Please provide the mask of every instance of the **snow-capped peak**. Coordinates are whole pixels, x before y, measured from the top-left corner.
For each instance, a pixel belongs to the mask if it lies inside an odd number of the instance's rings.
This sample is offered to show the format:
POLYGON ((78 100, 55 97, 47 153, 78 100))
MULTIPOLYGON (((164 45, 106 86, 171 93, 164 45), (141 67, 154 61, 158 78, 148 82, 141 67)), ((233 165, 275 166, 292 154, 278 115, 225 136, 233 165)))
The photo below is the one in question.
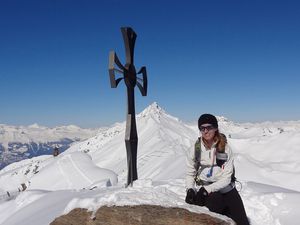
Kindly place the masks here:
POLYGON ((41 127, 36 123, 32 124, 27 127, 31 129, 37 129, 41 127))
POLYGON ((230 122, 229 119, 223 116, 216 116, 218 121, 221 122, 230 122))
POLYGON ((146 117, 144 116, 151 115, 159 115, 167 113, 159 106, 157 102, 154 102, 151 104, 140 113, 139 116, 146 117))
MULTIPOLYGON (((165 110, 159 106, 157 102, 154 102, 151 104, 140 113, 137 116, 137 118, 152 118, 158 121, 162 118, 160 117, 172 117, 171 115, 167 114, 165 110)), ((176 120, 178 119, 176 118, 175 118, 176 120)))

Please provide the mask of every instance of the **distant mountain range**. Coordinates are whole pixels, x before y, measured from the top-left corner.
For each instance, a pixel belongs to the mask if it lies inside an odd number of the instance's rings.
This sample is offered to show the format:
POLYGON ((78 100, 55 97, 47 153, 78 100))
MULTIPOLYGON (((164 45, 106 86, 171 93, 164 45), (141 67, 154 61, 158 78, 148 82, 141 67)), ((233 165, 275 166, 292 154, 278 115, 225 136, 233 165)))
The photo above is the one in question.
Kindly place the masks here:
POLYGON ((97 133, 97 129, 83 129, 74 125, 49 128, 35 124, 28 126, 13 126, 0 124, 0 169, 11 163, 41 155, 52 154, 55 147, 58 147, 60 152, 65 151, 73 142, 80 141, 93 136, 97 133))

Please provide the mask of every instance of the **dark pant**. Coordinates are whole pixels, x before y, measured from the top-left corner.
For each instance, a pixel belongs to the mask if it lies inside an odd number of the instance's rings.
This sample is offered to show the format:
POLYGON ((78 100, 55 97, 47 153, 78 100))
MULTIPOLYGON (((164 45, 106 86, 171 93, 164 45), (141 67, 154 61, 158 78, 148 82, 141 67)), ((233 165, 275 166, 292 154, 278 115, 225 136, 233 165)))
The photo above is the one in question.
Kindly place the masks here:
POLYGON ((249 222, 247 217, 246 214, 242 200, 239 194, 235 188, 228 192, 223 194, 219 192, 214 192, 210 194, 209 195, 206 200, 205 205, 210 211, 225 215, 229 217, 235 221, 237 225, 249 225, 249 222))

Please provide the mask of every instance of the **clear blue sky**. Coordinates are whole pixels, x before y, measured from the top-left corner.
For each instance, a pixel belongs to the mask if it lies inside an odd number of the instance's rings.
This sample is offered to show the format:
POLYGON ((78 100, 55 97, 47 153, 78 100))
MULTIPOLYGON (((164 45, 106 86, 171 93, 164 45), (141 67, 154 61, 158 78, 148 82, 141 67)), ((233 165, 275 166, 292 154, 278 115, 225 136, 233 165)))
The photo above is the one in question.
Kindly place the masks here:
POLYGON ((201 113, 209 112, 218 115, 222 115, 236 122, 250 122, 272 120, 300 120, 300 1, 265 1, 261 0, 241 1, 226 0, 222 1, 180 0, 176 1, 158 0, 144 1, 98 0, 81 1, 69 0, 0 0, 0 123, 16 125, 26 125, 34 123, 49 126, 68 124, 74 124, 84 127, 97 127, 125 120, 126 108, 126 91, 124 83, 120 84, 117 89, 110 89, 108 70, 108 55, 110 50, 115 50, 124 63, 124 47, 120 27, 131 26, 138 35, 135 47, 135 63, 137 70, 144 64, 147 68, 149 85, 148 96, 142 97, 136 88, 136 112, 143 110, 146 106, 155 101, 171 114, 185 121, 195 121, 201 113))

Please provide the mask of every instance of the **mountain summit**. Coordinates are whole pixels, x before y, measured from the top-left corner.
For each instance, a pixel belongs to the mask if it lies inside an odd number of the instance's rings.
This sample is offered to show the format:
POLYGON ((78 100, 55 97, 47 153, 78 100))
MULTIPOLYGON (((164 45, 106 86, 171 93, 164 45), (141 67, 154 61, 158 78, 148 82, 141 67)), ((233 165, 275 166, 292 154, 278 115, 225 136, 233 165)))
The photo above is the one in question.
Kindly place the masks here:
POLYGON ((136 116, 139 117, 145 117, 150 116, 154 117, 159 118, 161 115, 166 114, 165 110, 164 110, 159 106, 157 102, 154 102, 151 104, 140 113, 136 116))
POLYGON ((179 119, 168 114, 163 108, 159 106, 157 102, 154 102, 151 104, 140 113, 137 116, 137 123, 141 123, 144 119, 149 120, 147 119, 151 119, 158 123, 162 122, 162 118, 169 120, 169 119, 177 121, 179 121, 179 119))

